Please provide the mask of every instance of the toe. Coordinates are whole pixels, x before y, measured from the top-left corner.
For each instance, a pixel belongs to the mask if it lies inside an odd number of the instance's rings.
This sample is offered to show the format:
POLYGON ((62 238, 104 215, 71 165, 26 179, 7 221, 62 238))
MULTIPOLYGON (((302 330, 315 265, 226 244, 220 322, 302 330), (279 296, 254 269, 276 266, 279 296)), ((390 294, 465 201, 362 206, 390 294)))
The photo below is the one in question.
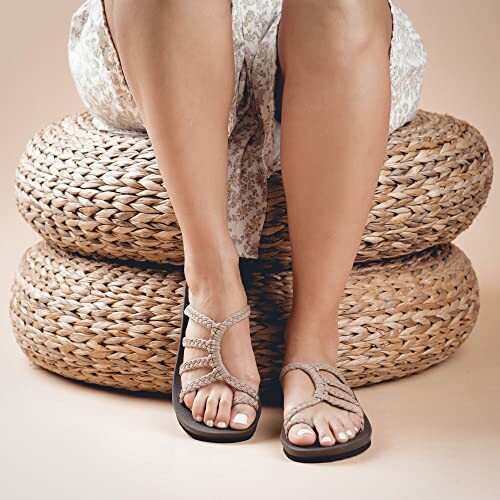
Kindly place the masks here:
POLYGON ((256 413, 253 407, 245 404, 236 404, 232 409, 231 413, 230 424, 231 428, 240 430, 248 428, 253 422, 256 416, 256 413))
POLYGON ((218 409, 219 397, 219 393, 215 391, 211 391, 207 397, 204 418, 204 422, 207 426, 212 427, 214 426, 214 421, 217 414, 218 409))
POLYGON ((347 413, 342 413, 339 417, 339 419, 342 423, 344 427, 346 435, 347 435, 349 439, 353 439, 355 437, 356 433, 355 427, 353 422, 349 416, 349 413, 345 412, 347 413))
POLYGON ((362 419, 357 415, 353 413, 351 413, 350 412, 349 417, 352 423, 353 428, 356 433, 360 431, 361 429, 362 423, 362 419))
POLYGON ((186 394, 183 399, 184 404, 190 409, 192 410, 193 408, 193 404, 195 399, 196 393, 196 391, 193 391, 186 394))
POLYGON ((195 396, 192 407, 192 414, 194 419, 199 422, 203 421, 205 411, 206 401, 208 395, 205 391, 197 390, 195 396))
POLYGON ((294 444, 301 446, 307 446, 311 445, 315 443, 317 437, 316 433, 309 425, 300 423, 292 426, 289 431, 288 435, 288 439, 294 444))
POLYGON ((329 425, 328 419, 324 418, 317 418, 314 422, 320 445, 325 446, 330 446, 335 443, 335 439, 329 425))
POLYGON ((220 397, 218 407, 217 414, 215 418, 215 426, 219 428, 228 428, 231 413, 232 399, 232 391, 227 387, 222 393, 220 397))
POLYGON ((339 418, 331 418, 329 422, 330 428, 332 429, 335 439, 341 443, 348 442, 349 438, 346 433, 344 426, 339 418))

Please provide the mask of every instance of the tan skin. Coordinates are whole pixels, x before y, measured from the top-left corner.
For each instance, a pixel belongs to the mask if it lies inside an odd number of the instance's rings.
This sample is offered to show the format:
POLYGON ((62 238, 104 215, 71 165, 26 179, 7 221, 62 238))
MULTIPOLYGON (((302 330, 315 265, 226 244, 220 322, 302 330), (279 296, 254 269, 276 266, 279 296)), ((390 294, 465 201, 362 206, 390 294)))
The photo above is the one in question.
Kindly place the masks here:
MULTIPOLYGON (((390 111, 389 53, 393 22, 387 0, 284 0, 277 47, 283 77, 281 126, 281 165, 287 204, 293 264, 293 307, 285 330, 286 347, 285 362, 298 361, 336 363, 338 346, 338 307, 364 230, 386 150, 390 111)), ((125 75, 149 135, 183 235, 186 277, 193 306, 218 321, 246 305, 246 294, 239 275, 238 256, 228 231, 226 190, 228 161, 227 140, 228 117, 233 93, 234 71, 230 4, 228 0, 143 0, 105 0, 106 15, 125 75)), ((220 381, 188 394, 184 400, 195 418, 210 426, 244 428, 252 423, 256 412, 245 403, 232 406, 233 390, 220 381), (232 422, 237 413, 247 416, 246 424, 232 422)), ((325 447, 352 439, 360 428, 360 417, 322 402, 301 412, 312 417, 314 428, 301 423, 292 427, 288 436, 294 444, 305 446, 317 441, 325 447)), ((258 389, 260 381, 250 340, 248 318, 230 328, 223 339, 222 354, 229 372, 258 389)), ((284 411, 312 395, 313 385, 306 374, 294 369, 283 380, 284 411)), ((190 320, 186 335, 207 337, 207 329, 190 320)), ((205 368, 183 374, 183 385, 209 371, 205 368)), ((205 354, 201 351, 187 347, 185 360, 205 354)))

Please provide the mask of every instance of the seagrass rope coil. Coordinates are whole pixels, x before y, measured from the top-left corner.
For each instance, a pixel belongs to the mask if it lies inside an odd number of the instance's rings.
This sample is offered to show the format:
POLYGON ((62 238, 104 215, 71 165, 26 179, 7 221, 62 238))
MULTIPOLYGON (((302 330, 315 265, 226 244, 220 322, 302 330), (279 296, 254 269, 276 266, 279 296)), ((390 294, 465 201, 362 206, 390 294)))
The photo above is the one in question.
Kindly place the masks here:
MULTIPOLYGON (((113 259, 94 258, 70 253, 42 240, 25 251, 13 282, 10 315, 18 344, 33 364, 72 379, 118 388, 170 393, 177 350, 184 279, 182 270, 175 266, 150 263, 126 263, 113 259)), ((479 292, 477 280, 469 259, 455 244, 445 244, 408 256, 395 258, 384 262, 362 263, 354 266, 339 308, 340 341, 338 366, 353 388, 416 373, 448 358, 468 337, 476 321, 479 310, 479 292)), ((250 321, 253 346, 262 380, 262 392, 274 390, 282 363, 284 326, 291 308, 292 294, 292 279, 290 270, 269 271, 256 268, 244 271, 251 314, 250 321)))
MULTIPOLYGON (((52 241, 59 247, 84 254, 183 265, 183 251, 181 233, 149 140, 146 135, 127 135, 100 131, 92 126, 90 113, 84 112, 72 115, 48 125, 33 137, 22 156, 17 172, 16 185, 18 210, 28 223, 45 239, 52 241)), ((419 110, 415 118, 392 133, 388 142, 386 159, 382 167, 372 206, 356 258, 356 263, 406 255, 437 245, 450 242, 470 225, 486 201, 491 185, 493 172, 491 158, 486 142, 478 130, 465 121, 448 115, 419 110)), ((290 268, 290 257, 285 196, 279 170, 268 179, 268 207, 258 258, 272 268, 290 268)))
MULTIPOLYGON (((184 277, 181 233, 149 139, 145 134, 132 135, 99 131, 93 127, 89 112, 72 114, 45 127, 30 140, 17 168, 16 189, 19 213, 43 239, 25 251, 11 287, 10 316, 18 345, 34 365, 75 380, 135 391, 170 393, 179 335, 184 277)), ((486 202, 492 183, 493 169, 491 156, 483 136, 469 123, 449 115, 419 110, 415 118, 390 135, 370 214, 339 309, 340 340, 338 366, 352 388, 415 374, 448 358, 467 339, 475 324, 479 310, 479 286, 470 260, 452 241, 470 225, 486 202)), ((268 208, 257 262, 242 258, 241 264, 251 312, 250 319, 252 341, 265 393, 276 389, 284 351, 283 332, 292 305, 292 279, 285 196, 279 170, 268 179, 268 208)))

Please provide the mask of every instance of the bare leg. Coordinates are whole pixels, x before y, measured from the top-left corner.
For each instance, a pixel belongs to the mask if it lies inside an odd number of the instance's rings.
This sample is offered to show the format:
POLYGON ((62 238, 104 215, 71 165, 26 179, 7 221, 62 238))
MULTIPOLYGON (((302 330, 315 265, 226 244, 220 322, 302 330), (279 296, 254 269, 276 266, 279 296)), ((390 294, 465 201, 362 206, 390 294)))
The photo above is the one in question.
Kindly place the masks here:
MULTIPOLYGON (((325 362, 336 365, 338 344, 338 306, 364 230, 387 147, 390 107, 389 51, 392 28, 390 9, 386 0, 284 0, 278 44, 279 56, 284 79, 282 108, 281 159, 283 180, 287 198, 290 236, 292 247, 294 292, 293 309, 286 330, 286 361, 325 362)), ((300 413, 312 417, 321 444, 326 446, 352 438, 360 427, 359 417, 323 402, 300 413)), ((313 386, 306 374, 295 369, 284 377, 285 410, 312 395, 313 386)), ((306 423, 292 426, 289 437, 297 445, 309 445, 317 440, 316 433, 306 423)))
MULTIPOLYGON (((193 306, 218 321, 246 305, 246 296, 238 268, 238 256, 228 230, 227 212, 228 118, 233 93, 234 77, 231 14, 229 0, 214 0, 207 2, 192 0, 121 0, 116 2, 106 0, 107 17, 127 82, 136 101, 150 138, 183 235, 185 258, 185 275, 190 288, 190 300, 193 306)), ((232 389, 221 381, 187 394, 185 401, 195 417, 210 426, 247 428, 255 418, 255 410, 248 405, 238 404, 231 409, 233 394, 232 389), (241 415, 233 422, 236 413, 241 415)), ((229 372, 258 389, 259 377, 249 335, 249 322, 247 318, 229 329, 223 340, 222 351, 229 372)), ((207 337, 208 329, 190 320, 186 335, 207 337)), ((183 385, 208 372, 208 367, 182 374, 183 385)), ((207 353, 193 348, 186 348, 185 360, 207 353)))

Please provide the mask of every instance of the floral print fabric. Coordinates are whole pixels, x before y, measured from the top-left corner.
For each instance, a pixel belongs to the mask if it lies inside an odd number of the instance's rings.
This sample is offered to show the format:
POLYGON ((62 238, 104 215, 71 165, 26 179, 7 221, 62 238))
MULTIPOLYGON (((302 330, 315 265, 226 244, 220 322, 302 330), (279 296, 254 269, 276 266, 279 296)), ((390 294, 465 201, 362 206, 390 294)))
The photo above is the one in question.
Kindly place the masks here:
MULTIPOLYGON (((267 178, 280 168, 279 150, 280 124, 275 118, 275 79, 277 67, 277 31, 281 16, 282 0, 233 0, 231 4, 235 70, 234 94, 229 118, 228 135, 229 162, 228 169, 228 206, 229 230, 240 257, 258 258, 259 243, 267 206, 267 178)), ((139 111, 125 80, 120 61, 107 25, 103 0, 85 0, 71 18, 68 46, 68 61, 77 90, 85 106, 92 113, 94 125, 101 130, 142 135, 146 133, 139 111)), ((393 18, 393 28, 390 54, 391 106, 389 133, 415 117, 418 107, 427 55, 421 39, 407 15, 390 0, 388 0, 393 18)))

